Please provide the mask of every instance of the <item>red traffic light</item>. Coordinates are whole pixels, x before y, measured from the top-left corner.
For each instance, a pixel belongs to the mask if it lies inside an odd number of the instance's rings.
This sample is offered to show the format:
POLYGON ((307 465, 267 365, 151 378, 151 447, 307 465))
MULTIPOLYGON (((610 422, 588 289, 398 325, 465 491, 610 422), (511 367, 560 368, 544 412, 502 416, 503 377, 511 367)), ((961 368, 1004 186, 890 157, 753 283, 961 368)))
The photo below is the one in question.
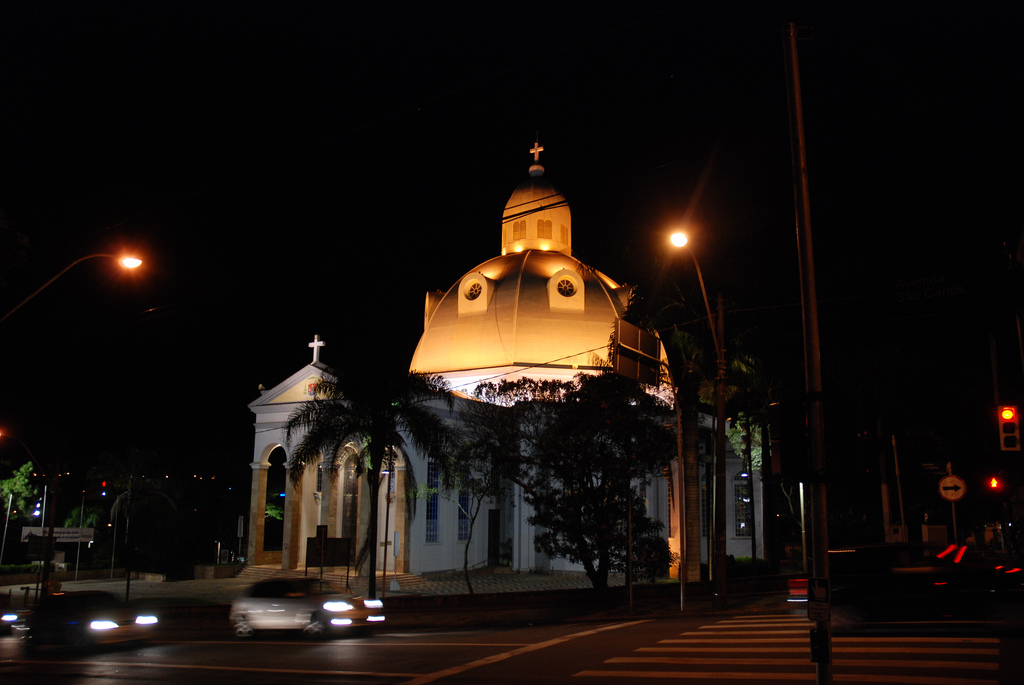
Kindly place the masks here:
POLYGON ((1014 419, 1016 415, 1016 409, 1013 407, 1002 407, 1000 413, 1000 417, 1004 420, 1008 421, 1014 419))
POLYGON ((994 476, 989 479, 989 488, 994 490, 1001 488, 1001 482, 998 477, 994 476))

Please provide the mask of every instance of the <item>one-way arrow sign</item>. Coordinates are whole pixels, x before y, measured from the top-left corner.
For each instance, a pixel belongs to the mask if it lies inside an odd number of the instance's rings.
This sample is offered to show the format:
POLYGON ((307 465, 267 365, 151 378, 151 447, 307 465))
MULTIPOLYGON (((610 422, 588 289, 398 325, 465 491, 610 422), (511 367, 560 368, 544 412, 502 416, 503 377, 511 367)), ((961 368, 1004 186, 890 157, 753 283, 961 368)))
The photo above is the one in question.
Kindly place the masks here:
POLYGON ((942 497, 948 501, 953 502, 961 500, 965 494, 966 488, 965 481, 960 477, 953 475, 947 475, 940 480, 939 485, 939 492, 942 497))

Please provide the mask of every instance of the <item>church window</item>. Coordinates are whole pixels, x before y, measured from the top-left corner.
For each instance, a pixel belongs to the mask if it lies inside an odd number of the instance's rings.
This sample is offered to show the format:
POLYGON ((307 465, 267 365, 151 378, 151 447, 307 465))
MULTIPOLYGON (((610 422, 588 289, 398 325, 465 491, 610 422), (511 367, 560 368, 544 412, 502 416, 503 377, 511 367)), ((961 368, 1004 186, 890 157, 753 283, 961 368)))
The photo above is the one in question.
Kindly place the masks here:
POLYGON ((572 281, 567 278, 563 278, 557 282, 557 289, 560 294, 565 297, 571 297, 575 294, 576 290, 575 286, 572 281))
POLYGON ((525 239, 526 235, 526 220, 518 221, 513 223, 513 241, 519 241, 525 239))
POLYGON ((469 300, 475 300, 481 295, 482 291, 482 287, 480 283, 474 281, 467 289, 465 293, 465 297, 469 300))
POLYGON ((750 476, 746 473, 739 473, 734 480, 735 518, 735 537, 751 537, 751 531, 753 523, 752 488, 750 476))
POLYGON ((561 224, 560 229, 560 239, 562 243, 569 243, 569 230, 567 226, 561 224))
POLYGON ((426 485, 433 492, 428 497, 426 501, 426 526, 425 543, 434 543, 439 542, 439 500, 438 491, 440 486, 439 477, 440 473, 438 464, 436 460, 430 459, 427 466, 427 480, 426 485))
POLYGON ((468 491, 464 490, 460 490, 458 496, 458 541, 463 542, 469 540, 470 524, 470 520, 468 512, 470 505, 470 499, 468 491))
POLYGON ((537 235, 538 239, 552 239, 552 221, 548 220, 538 219, 537 226, 537 235))

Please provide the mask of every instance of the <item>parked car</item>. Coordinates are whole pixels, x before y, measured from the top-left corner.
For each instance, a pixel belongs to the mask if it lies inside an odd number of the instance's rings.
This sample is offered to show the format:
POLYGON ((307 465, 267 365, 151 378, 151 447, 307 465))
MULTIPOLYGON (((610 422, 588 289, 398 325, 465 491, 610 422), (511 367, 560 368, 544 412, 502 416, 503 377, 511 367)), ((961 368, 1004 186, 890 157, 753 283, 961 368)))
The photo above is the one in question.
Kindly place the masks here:
POLYGON ((237 636, 248 637, 258 630, 299 630, 309 637, 318 637, 371 627, 384 621, 383 604, 380 599, 365 599, 342 593, 326 582, 303 578, 278 578, 258 582, 231 603, 230 618, 237 636))
POLYGON ((56 644, 77 648, 84 648, 115 643, 144 641, 158 622, 157 616, 147 613, 140 613, 131 606, 121 602, 109 593, 96 591, 62 592, 44 595, 36 605, 29 609, 19 612, 13 625, 14 631, 26 641, 26 648, 31 649, 44 644, 56 644))

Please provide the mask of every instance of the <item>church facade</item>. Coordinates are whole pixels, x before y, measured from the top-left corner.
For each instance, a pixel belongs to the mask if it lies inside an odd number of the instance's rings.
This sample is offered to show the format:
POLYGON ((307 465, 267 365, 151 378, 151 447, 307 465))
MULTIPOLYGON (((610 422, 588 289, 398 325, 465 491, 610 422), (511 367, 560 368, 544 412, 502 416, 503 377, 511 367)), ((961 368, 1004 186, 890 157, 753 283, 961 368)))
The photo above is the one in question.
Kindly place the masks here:
MULTIPOLYGON (((423 333, 411 361, 410 371, 443 375, 457 396, 454 410, 437 406, 453 422, 478 383, 523 378, 568 380, 578 373, 597 373, 609 367, 609 345, 614 327, 627 305, 632 290, 572 256, 572 217, 567 199, 547 181, 539 157, 544 148, 535 144, 528 178, 515 189, 504 209, 500 228, 501 254, 474 267, 446 290, 426 294, 423 333)), ((357 446, 352 445, 347 467, 332 484, 320 473, 310 471, 296 484, 280 481, 290 448, 282 426, 300 403, 308 400, 318 379, 331 371, 318 359, 323 341, 312 341, 313 361, 248 405, 256 416, 248 552, 250 564, 278 564, 291 570, 305 565, 307 540, 315 536, 318 526, 327 526, 328 537, 357 537, 368 508, 365 481, 356 475, 357 446), (267 526, 280 526, 280 550, 275 549, 278 533, 267 526)), ((415 474, 398 469, 382 481, 380 508, 378 568, 418 574, 461 569, 467 543, 471 567, 503 565, 524 572, 578 571, 568 560, 547 558, 534 547, 535 528, 527 522, 532 512, 519 491, 507 502, 491 502, 472 530, 455 493, 437 495, 411 505, 403 496, 406 478, 414 474, 416 483, 435 485, 438 475, 435 464, 412 452, 402 460, 415 474)), ((749 487, 760 487, 742 472, 740 460, 732 455, 728 469, 735 506, 730 507, 730 554, 750 556, 749 526, 760 526, 760 506, 750 507, 749 487)), ((680 549, 677 502, 672 501, 667 479, 656 479, 645 493, 649 515, 663 522, 673 551, 680 549)), ((678 479, 677 464, 673 464, 672 479, 678 479)))

